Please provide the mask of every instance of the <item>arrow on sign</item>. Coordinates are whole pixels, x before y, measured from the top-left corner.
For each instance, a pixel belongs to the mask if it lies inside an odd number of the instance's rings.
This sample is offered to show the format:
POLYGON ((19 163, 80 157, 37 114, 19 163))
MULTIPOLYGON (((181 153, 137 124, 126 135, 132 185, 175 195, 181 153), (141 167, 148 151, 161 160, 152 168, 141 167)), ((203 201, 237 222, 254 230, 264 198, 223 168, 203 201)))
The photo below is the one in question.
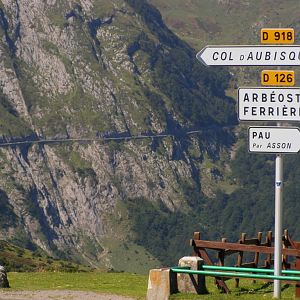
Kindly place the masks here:
POLYGON ((248 131, 249 147, 249 152, 274 153, 295 153, 299 152, 300 148, 300 132, 299 128, 295 127, 249 127, 248 131))
POLYGON ((293 66, 300 65, 300 46, 274 46, 254 45, 250 46, 244 45, 246 46, 207 46, 196 55, 197 59, 207 66, 293 66))

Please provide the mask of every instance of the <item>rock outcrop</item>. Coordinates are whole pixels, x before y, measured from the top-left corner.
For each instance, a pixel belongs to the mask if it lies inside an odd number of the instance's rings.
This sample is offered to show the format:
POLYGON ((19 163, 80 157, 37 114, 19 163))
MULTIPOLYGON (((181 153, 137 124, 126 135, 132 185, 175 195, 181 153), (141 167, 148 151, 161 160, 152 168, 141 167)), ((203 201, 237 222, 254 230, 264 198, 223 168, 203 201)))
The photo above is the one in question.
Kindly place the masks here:
POLYGON ((4 267, 2 266, 0 266, 0 288, 9 288, 10 286, 9 287, 9 282, 8 280, 6 271, 4 267))

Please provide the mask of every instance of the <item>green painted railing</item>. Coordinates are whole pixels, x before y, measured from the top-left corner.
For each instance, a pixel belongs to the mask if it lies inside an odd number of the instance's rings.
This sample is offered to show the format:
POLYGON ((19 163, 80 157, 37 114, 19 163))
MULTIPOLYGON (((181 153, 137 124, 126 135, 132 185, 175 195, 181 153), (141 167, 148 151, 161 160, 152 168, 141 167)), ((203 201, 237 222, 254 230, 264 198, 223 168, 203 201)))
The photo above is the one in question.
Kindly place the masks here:
MULTIPOLYGON (((246 272, 263 273, 269 273, 274 274, 274 270, 272 269, 253 268, 234 267, 218 266, 214 266, 204 265, 201 267, 205 270, 215 270, 234 271, 246 272)), ((294 270, 282 270, 281 273, 283 274, 300 275, 300 271, 294 270)))
MULTIPOLYGON (((252 268, 255 271, 250 271, 251 268, 249 268, 238 268, 243 270, 242 272, 237 270, 237 268, 233 267, 222 267, 214 266, 217 270, 224 270, 228 268, 231 268, 238 272, 229 272, 204 270, 207 266, 203 266, 203 270, 191 270, 190 268, 182 268, 184 267, 176 268, 178 267, 171 268, 171 271, 178 273, 195 274, 211 276, 218 277, 234 277, 245 278, 262 279, 279 280, 296 281, 300 281, 300 276, 278 276, 266 274, 258 274, 248 273, 250 272, 254 272, 258 273, 258 270, 262 270, 264 271, 268 269, 260 269, 252 268), (243 269, 247 269, 247 271, 246 271, 243 269)), ((266 273, 270 271, 274 273, 274 270, 268 270, 267 272, 263 272, 261 273, 266 273)), ((292 273, 295 274, 299 274, 297 273, 292 273)), ((209 267, 213 267, 213 266, 209 266, 209 267)), ((288 270, 284 270, 282 271, 286 271, 288 270)))

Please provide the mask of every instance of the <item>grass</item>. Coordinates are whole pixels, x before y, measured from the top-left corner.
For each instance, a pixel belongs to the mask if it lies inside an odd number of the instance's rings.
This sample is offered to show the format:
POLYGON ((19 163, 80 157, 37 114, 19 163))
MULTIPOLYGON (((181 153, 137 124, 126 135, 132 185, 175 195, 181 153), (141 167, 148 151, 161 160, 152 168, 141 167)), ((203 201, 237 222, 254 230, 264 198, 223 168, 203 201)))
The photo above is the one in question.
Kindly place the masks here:
POLYGON ((113 241, 112 239, 105 239, 103 244, 109 248, 111 252, 107 254, 115 270, 119 271, 126 270, 126 272, 134 272, 140 274, 148 274, 148 270, 152 268, 156 268, 162 264, 150 253, 144 248, 134 243, 130 242, 113 241))
POLYGON ((147 287, 147 276, 141 275, 122 273, 107 273, 99 272, 77 273, 50 272, 34 273, 23 273, 11 272, 7 274, 12 290, 73 290, 90 291, 115 294, 135 297, 142 300, 145 296, 147 287))
POLYGON ((269 1, 265 0, 261 1, 257 0, 247 1, 230 1, 230 4, 221 4, 216 0, 190 0, 186 1, 174 0, 150 0, 150 2, 159 8, 166 22, 178 35, 198 48, 202 47, 208 43, 214 44, 229 43, 260 43, 260 37, 255 33, 262 24, 268 24, 264 27, 278 27, 281 22, 281 27, 287 27, 297 20, 297 14, 298 0, 287 0, 283 2, 279 0, 269 1))
MULTIPOLYGON (((175 294, 170 297, 170 299, 176 299, 187 300, 191 299, 214 300, 218 300, 227 299, 225 300, 238 299, 254 300, 264 299, 268 300, 273 298, 273 284, 269 283, 265 283, 262 281, 258 281, 254 284, 252 280, 245 279, 240 281, 240 287, 235 289, 235 280, 231 279, 226 282, 231 292, 230 294, 221 293, 218 289, 214 283, 214 278, 210 277, 206 279, 206 284, 209 294, 203 295, 182 294, 182 293, 175 294)), ((294 299, 295 291, 294 286, 289 286, 282 283, 282 288, 281 299, 294 299)))
MULTIPOLYGON (((90 291, 102 293, 115 294, 133 297, 139 299, 146 299, 147 283, 148 276, 142 275, 123 273, 110 273, 96 272, 74 273, 47 272, 37 273, 24 273, 10 272, 8 275, 12 291, 23 290, 73 290, 90 291)), ((233 279, 226 282, 232 293, 228 295, 220 292, 215 285, 213 278, 207 278, 206 283, 209 294, 204 295, 186 294, 180 293, 171 295, 170 299, 183 299, 181 300, 196 299, 218 300, 227 299, 247 299, 251 300, 266 299, 272 299, 273 293, 273 284, 265 283, 259 281, 253 284, 252 280, 240 280, 240 288, 234 288, 235 282, 233 279)), ((282 284, 282 290, 281 299, 294 299, 295 287, 282 284)))

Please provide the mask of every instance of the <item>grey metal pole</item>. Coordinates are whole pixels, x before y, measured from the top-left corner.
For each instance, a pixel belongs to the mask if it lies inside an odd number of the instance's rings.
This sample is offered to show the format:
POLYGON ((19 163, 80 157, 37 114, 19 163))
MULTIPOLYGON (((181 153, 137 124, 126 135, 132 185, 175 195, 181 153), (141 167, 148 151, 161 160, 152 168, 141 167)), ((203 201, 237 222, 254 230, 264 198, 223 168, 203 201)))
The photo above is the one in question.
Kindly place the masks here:
MULTIPOLYGON (((275 229, 274 252, 274 276, 281 276, 282 262, 282 205, 282 201, 283 179, 283 156, 277 153, 275 164, 275 229)), ((278 280, 274 280, 273 297, 279 299, 281 298, 281 282, 278 280)), ((277 125, 279 128, 282 124, 278 121, 277 125)), ((279 28, 281 28, 281 23, 279 23, 279 28)), ((277 68, 280 70, 280 67, 277 68)))
MULTIPOLYGON (((274 276, 281 276, 282 262, 282 202, 283 180, 283 158, 281 154, 276 155, 275 178, 275 231, 274 254, 274 276)), ((273 297, 280 299, 281 295, 281 285, 280 280, 274 280, 274 290, 273 297)))

